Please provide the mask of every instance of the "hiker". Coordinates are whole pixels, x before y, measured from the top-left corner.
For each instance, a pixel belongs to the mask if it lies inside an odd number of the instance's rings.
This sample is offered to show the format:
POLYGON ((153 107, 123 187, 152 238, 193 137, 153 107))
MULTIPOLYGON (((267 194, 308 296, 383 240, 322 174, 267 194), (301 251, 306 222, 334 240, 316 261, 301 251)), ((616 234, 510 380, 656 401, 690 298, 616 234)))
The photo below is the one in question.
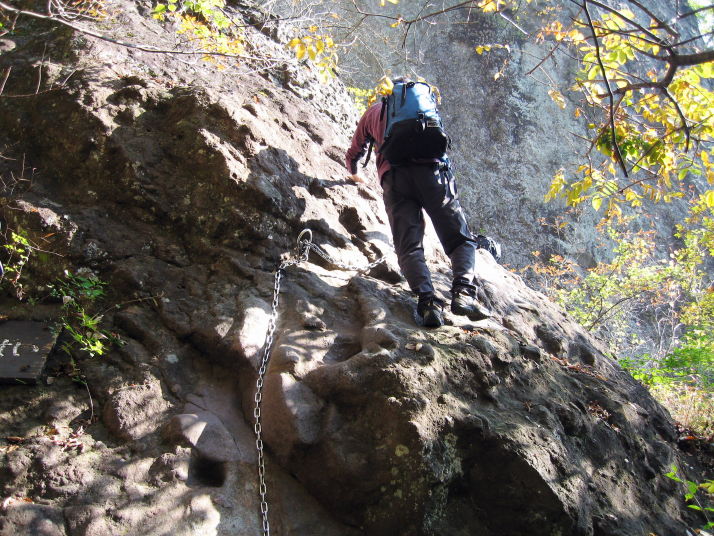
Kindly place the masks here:
POLYGON ((399 78, 392 81, 392 93, 368 108, 360 120, 346 155, 346 166, 353 182, 364 182, 357 169, 357 164, 369 146, 368 161, 373 144, 377 149, 376 164, 400 269, 413 293, 418 297, 417 312, 426 328, 443 326, 443 308, 446 303, 436 296, 424 255, 423 240, 425 225, 423 210, 428 214, 444 249, 451 261, 453 276, 451 310, 455 315, 465 315, 474 321, 490 317, 490 312, 476 301, 476 288, 474 284, 476 240, 471 233, 459 202, 456 186, 446 153, 448 138, 443 131, 431 87, 422 82, 413 82, 407 78, 399 78), (400 131, 399 123, 389 124, 400 106, 406 107, 421 108, 409 119, 401 122, 405 125, 400 131))

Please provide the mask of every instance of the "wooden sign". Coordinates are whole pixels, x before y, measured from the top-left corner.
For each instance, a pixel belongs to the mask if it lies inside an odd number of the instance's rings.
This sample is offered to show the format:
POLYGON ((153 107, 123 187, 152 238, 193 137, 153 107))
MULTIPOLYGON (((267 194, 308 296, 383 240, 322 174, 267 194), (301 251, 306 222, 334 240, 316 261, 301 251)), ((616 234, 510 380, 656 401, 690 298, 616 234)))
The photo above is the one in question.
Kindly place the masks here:
POLYGON ((48 356, 56 341, 56 337, 45 323, 28 321, 8 321, 0 324, 0 383, 35 383, 41 374, 48 356))

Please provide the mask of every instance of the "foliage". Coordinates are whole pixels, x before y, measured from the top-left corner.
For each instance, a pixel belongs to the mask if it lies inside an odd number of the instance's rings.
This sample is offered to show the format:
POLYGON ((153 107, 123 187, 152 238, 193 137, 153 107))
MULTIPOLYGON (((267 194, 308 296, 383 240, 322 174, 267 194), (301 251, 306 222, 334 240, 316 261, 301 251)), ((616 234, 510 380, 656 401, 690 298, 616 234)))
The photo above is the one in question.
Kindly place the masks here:
POLYGON ((604 247, 612 245, 612 261, 601 263, 584 272, 572 261, 556 255, 531 267, 545 291, 572 314, 574 318, 588 329, 606 337, 611 342, 613 353, 622 354, 637 346, 639 341, 632 340, 633 332, 631 326, 640 326, 648 318, 654 331, 662 334, 657 350, 666 352, 681 325, 678 311, 684 303, 693 307, 707 295, 704 289, 706 277, 703 267, 704 257, 694 254, 697 244, 692 244, 674 252, 665 261, 657 260, 657 244, 652 230, 630 229, 634 224, 632 217, 602 222, 599 228, 606 241, 604 247))
MULTIPOLYGON (((605 158, 596 163, 591 159, 581 165, 566 179, 564 171, 557 173, 545 200, 562 197, 570 207, 589 201, 597 211, 605 203, 608 215, 621 214, 623 203, 637 208, 646 200, 667 202, 682 196, 685 179, 697 176, 705 177, 710 186, 714 184, 714 160, 711 156, 714 128, 711 111, 714 106, 714 97, 709 80, 714 79, 714 65, 707 53, 681 53, 669 34, 673 32, 666 23, 652 20, 649 13, 626 8, 605 10, 596 20, 579 20, 569 32, 555 32, 556 38, 568 43, 572 51, 579 55, 581 70, 575 80, 574 90, 582 95, 584 106, 603 111, 600 121, 590 122, 589 127, 593 133, 592 144, 605 158)), ((714 207, 714 190, 703 191, 702 200, 714 207)), ((582 108, 575 108, 576 117, 583 114, 582 108)))
POLYGON ((652 396, 668 410, 675 421, 681 424, 681 426, 704 438, 711 438, 714 434, 714 393, 711 388, 689 383, 673 382, 669 383, 651 384, 647 386, 652 396))
POLYGON ((5 253, 5 257, 0 265, 0 283, 7 281, 14 291, 18 298, 22 298, 23 294, 23 286, 20 280, 23 269, 29 260, 32 252, 36 248, 32 246, 26 235, 20 230, 16 231, 9 231, 9 240, 6 236, 7 241, 2 247, 5 253))
POLYGON ((618 356, 620 364, 650 389, 653 395, 668 408, 674 417, 684 425, 705 435, 714 434, 714 290, 706 267, 714 255, 714 215, 712 210, 699 202, 693 204, 690 215, 678 228, 676 236, 682 244, 664 260, 659 259, 654 231, 630 228, 639 221, 633 217, 612 219, 602 222, 599 227, 608 244, 612 244, 613 259, 583 271, 572 261, 556 255, 539 261, 527 269, 544 292, 564 306, 572 316, 587 328, 607 340, 614 355, 618 356))
POLYGON ((714 388, 714 333, 710 330, 705 330, 698 326, 694 326, 684 335, 679 346, 673 349, 661 362, 662 366, 670 370, 687 371, 698 375, 708 388, 714 388))
POLYGON ((357 110, 360 115, 364 113, 368 107, 370 98, 373 92, 371 90, 354 87, 346 87, 347 91, 353 96, 355 104, 357 110))
POLYGON ((56 281, 51 286, 51 296, 62 300, 63 315, 60 321, 62 326, 71 337, 71 342, 66 344, 62 350, 71 355, 74 348, 87 352, 90 356, 103 355, 111 344, 119 342, 119 338, 101 327, 102 314, 92 312, 95 304, 105 296, 105 283, 92 274, 85 276, 65 272, 65 277, 56 281))
POLYGON ((162 21, 171 20, 178 25, 177 35, 185 35, 205 53, 202 60, 216 64, 219 70, 225 69, 225 65, 216 59, 216 55, 239 56, 245 53, 246 45, 243 30, 227 14, 225 10, 226 5, 225 0, 167 0, 167 3, 158 3, 153 10, 153 17, 162 21))
POLYGON ((338 56, 336 52, 334 40, 331 36, 320 34, 317 26, 313 25, 308 28, 308 33, 300 37, 295 37, 288 43, 288 47, 294 50, 295 55, 298 60, 307 59, 315 66, 322 81, 326 82, 332 77, 334 77, 338 61, 338 56))
POLYGON ((686 489, 684 497, 686 503, 691 501, 694 503, 686 505, 691 509, 701 512, 705 516, 707 523, 703 528, 708 529, 714 527, 714 524, 709 517, 709 513, 714 513, 714 508, 711 506, 706 506, 702 501, 704 496, 708 497, 708 501, 711 505, 711 499, 714 494, 714 480, 706 480, 701 483, 694 482, 679 476, 680 472, 677 466, 673 465, 670 472, 665 474, 665 476, 683 485, 686 489))

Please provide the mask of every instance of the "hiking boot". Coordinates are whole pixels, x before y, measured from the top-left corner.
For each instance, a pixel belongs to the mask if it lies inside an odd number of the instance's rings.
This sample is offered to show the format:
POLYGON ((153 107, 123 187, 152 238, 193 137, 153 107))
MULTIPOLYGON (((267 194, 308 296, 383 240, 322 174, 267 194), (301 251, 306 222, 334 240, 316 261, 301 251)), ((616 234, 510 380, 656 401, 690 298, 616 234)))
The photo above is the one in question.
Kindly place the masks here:
POLYGON ((467 317, 472 320, 482 320, 491 317, 491 313, 489 310, 478 303, 472 291, 471 290, 461 287, 452 290, 452 295, 451 310, 453 314, 467 317))
POLYGON ((417 305, 417 312, 422 320, 423 326, 428 327, 439 327, 444 324, 443 315, 443 308, 444 302, 432 295, 428 295, 426 296, 420 296, 417 305))

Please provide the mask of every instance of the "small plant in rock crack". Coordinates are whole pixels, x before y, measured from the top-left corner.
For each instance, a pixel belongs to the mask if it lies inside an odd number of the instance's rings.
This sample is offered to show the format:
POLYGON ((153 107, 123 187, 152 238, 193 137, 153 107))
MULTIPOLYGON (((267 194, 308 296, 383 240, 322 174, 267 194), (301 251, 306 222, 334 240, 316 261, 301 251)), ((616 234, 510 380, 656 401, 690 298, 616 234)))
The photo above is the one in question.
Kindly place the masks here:
POLYGON ((23 296, 23 286, 20 280, 24 266, 26 265, 34 248, 27 237, 20 231, 17 232, 8 230, 9 236, 5 236, 6 242, 2 247, 5 254, 0 265, 0 284, 7 282, 20 300, 23 296))
POLYGON ((671 472, 665 474, 665 476, 683 485, 687 489, 684 497, 686 502, 694 501, 692 504, 687 504, 688 508, 701 512, 704 516, 707 522, 703 528, 708 529, 714 527, 714 521, 712 521, 712 513, 714 513, 714 507, 710 506, 705 506, 702 500, 708 500, 711 505, 711 500, 714 496, 714 480, 706 480, 701 483, 694 482, 679 476, 679 469, 673 464, 671 472))
POLYGON ((83 275, 65 272, 65 277, 56 281, 51 286, 51 296, 62 300, 63 314, 60 321, 61 327, 70 335, 71 340, 63 345, 62 349, 71 356, 73 348, 87 352, 90 356, 103 355, 112 344, 120 343, 118 336, 102 328, 101 323, 104 314, 92 312, 96 303, 104 297, 106 284, 93 274, 83 275))

